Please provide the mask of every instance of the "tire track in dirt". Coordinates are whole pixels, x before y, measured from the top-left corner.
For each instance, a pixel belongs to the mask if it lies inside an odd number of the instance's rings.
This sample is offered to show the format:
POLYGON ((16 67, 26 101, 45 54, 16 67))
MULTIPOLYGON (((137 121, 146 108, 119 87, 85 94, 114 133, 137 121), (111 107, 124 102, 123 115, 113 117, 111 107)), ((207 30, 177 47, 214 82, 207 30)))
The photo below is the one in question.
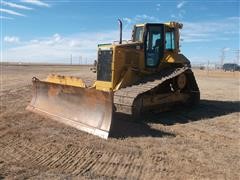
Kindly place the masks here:
POLYGON ((134 179, 141 176, 144 170, 144 165, 141 156, 132 154, 121 154, 113 152, 109 152, 95 151, 94 149, 87 147, 80 148, 75 146, 65 147, 61 148, 52 146, 51 143, 43 145, 24 141, 17 139, 7 142, 1 139, 0 146, 1 148, 0 153, 0 157, 7 157, 3 159, 7 163, 18 163, 27 167, 38 167, 38 169, 43 169, 47 171, 54 169, 58 169, 58 171, 76 176, 80 176, 109 177, 126 178, 126 177, 134 179))
POLYGON ((125 155, 112 152, 108 152, 110 153, 105 153, 100 157, 98 161, 92 168, 92 173, 97 177, 104 177, 109 178, 107 177, 116 178, 126 178, 137 179, 137 177, 141 176, 143 167, 144 165, 142 162, 137 164, 134 163, 138 161, 140 162, 143 159, 139 156, 137 156, 133 154, 125 154, 125 155))

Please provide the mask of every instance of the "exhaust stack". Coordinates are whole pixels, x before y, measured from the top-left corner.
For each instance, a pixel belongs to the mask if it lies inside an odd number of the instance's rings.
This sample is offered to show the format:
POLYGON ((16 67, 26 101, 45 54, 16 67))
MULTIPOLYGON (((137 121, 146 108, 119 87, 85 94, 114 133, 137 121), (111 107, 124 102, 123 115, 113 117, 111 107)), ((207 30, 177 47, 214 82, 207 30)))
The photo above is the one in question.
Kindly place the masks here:
POLYGON ((118 20, 119 24, 120 34, 119 44, 122 44, 122 22, 119 18, 118 20))

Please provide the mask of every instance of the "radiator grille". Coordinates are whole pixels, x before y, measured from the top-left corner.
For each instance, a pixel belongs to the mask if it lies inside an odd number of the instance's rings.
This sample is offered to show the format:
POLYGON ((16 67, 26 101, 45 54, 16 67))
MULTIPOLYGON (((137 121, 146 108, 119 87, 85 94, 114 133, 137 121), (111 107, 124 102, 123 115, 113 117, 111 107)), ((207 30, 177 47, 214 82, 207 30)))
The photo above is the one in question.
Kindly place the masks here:
POLYGON ((98 54, 98 58, 97 73, 97 80, 104 81, 111 81, 112 73, 112 50, 99 50, 98 54))

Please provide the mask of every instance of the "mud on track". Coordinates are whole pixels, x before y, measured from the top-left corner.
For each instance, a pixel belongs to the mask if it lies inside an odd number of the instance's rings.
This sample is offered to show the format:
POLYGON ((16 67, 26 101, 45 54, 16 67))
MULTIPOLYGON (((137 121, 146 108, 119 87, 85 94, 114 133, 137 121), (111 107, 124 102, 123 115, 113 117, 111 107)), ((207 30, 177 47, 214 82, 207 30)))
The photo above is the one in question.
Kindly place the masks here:
MULTIPOLYGON (((25 108, 31 99, 31 75, 37 73, 42 77, 46 76, 51 71, 82 76, 88 72, 88 67, 75 68, 69 67, 4 67, 5 73, 1 91, 0 126, 0 178, 31 179, 49 179, 72 178, 95 179, 146 179, 173 178, 190 179, 194 178, 235 179, 240 178, 240 161, 239 140, 240 136, 239 127, 239 81, 236 75, 224 77, 208 76, 200 70, 196 72, 199 85, 202 92, 202 100, 198 108, 189 110, 179 108, 172 112, 157 114, 150 114, 143 118, 143 123, 135 123, 130 121, 129 117, 119 114, 115 114, 112 129, 111 138, 106 141, 51 120, 26 111, 25 108), (10 79, 14 79, 15 83, 5 84, 10 79), (28 77, 28 82, 22 77, 28 77)), ((93 73, 88 75, 94 77, 93 73)))

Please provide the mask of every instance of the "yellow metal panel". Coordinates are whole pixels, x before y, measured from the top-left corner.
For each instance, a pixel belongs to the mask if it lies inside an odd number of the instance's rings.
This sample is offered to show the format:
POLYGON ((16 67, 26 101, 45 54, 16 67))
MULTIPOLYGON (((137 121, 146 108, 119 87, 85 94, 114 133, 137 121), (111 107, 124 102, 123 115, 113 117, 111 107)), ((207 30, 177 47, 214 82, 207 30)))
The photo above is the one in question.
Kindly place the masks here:
POLYGON ((78 87, 86 87, 86 86, 82 79, 81 79, 77 77, 68 76, 64 76, 52 74, 50 75, 49 75, 45 81, 48 82, 54 83, 58 84, 67 85, 78 87))
POLYGON ((144 24, 137 24, 134 26, 138 27, 142 27, 146 25, 144 24))
POLYGON ((165 52, 165 55, 163 59, 163 62, 172 63, 180 63, 184 64, 189 62, 189 61, 184 55, 176 53, 175 51, 171 52, 165 52))
POLYGON ((165 58, 165 60, 169 63, 174 63, 175 62, 175 58, 170 54, 168 54, 165 58))
POLYGON ((116 90, 121 87, 125 87, 132 84, 135 80, 137 76, 137 71, 139 72, 143 70, 144 68, 144 52, 142 48, 141 50, 142 44, 140 43, 133 42, 133 43, 118 45, 113 46, 113 61, 112 70, 113 78, 112 76, 113 85, 113 89, 116 90))
POLYGON ((102 50, 108 50, 112 48, 112 44, 100 44, 99 46, 98 44, 98 48, 102 50))
POLYGON ((95 84, 97 90, 108 91, 112 91, 112 82, 102 81, 96 81, 95 84))
POLYGON ((176 22, 168 22, 164 23, 164 24, 172 28, 177 28, 182 29, 183 25, 183 24, 176 22))

